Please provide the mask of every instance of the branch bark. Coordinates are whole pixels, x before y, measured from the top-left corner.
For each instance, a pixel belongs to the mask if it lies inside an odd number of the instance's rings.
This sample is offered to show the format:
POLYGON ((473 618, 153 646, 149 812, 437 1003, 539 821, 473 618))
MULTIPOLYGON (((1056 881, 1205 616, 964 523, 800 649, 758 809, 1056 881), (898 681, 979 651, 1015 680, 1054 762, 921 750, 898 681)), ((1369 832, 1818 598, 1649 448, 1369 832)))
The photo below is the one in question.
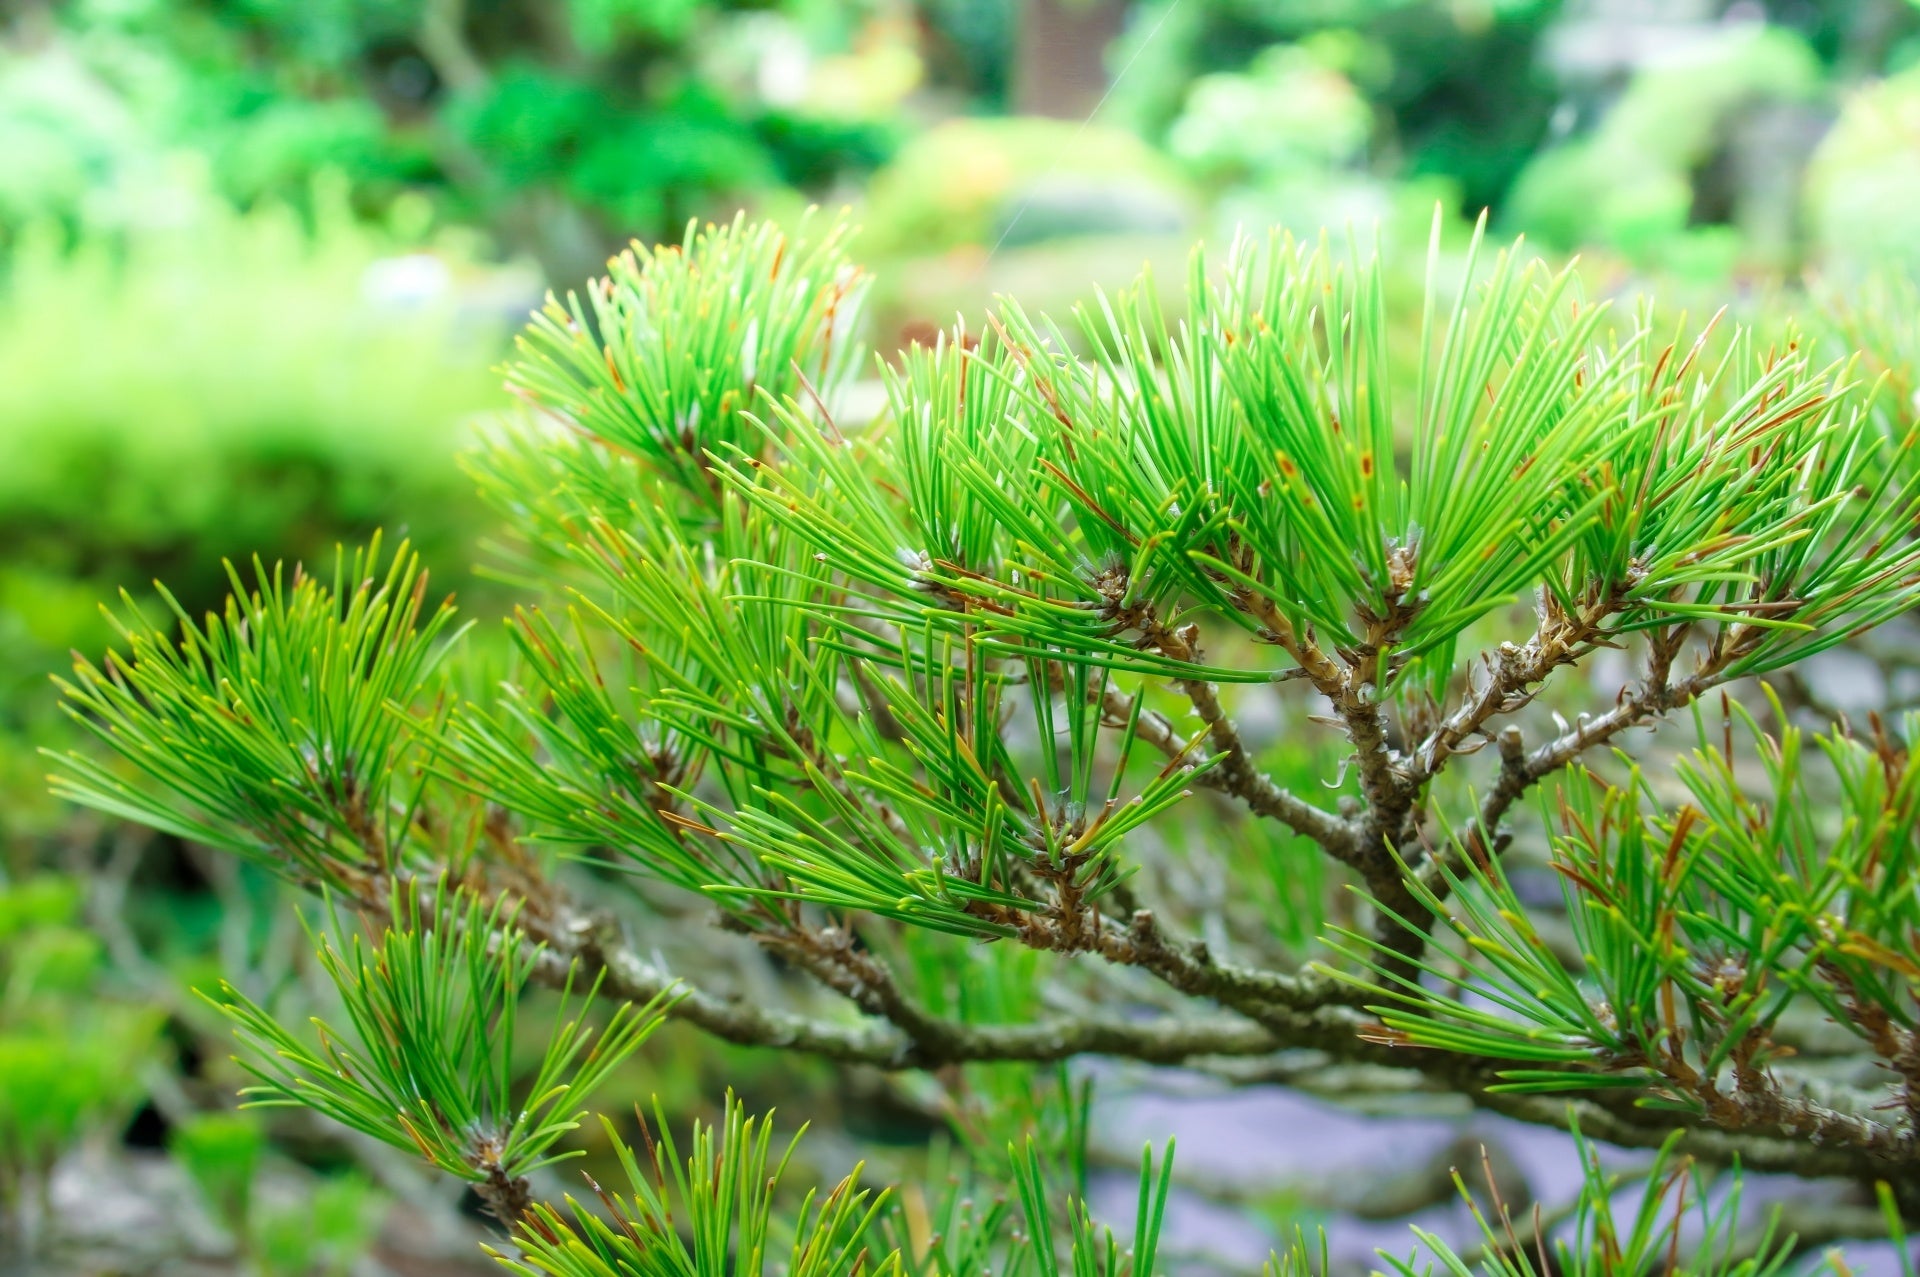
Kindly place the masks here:
MULTIPOLYGON (((1211 964, 1203 950, 1166 941, 1144 910, 1125 929, 1106 919, 1082 948, 1117 963, 1139 967, 1181 992, 1213 1000, 1231 1013, 1132 1020, 1116 1016, 1073 1016, 1026 1024, 968 1024, 929 1015, 901 999, 863 999, 877 1012, 856 1023, 808 1017, 722 996, 677 979, 628 945, 615 921, 590 918, 554 894, 541 901, 537 938, 544 946, 533 976, 550 988, 596 976, 605 995, 642 1004, 669 990, 681 995, 668 1013, 734 1044, 800 1051, 845 1063, 863 1063, 889 1070, 930 1069, 977 1061, 1053 1062, 1089 1053, 1171 1066, 1313 1049, 1335 1063, 1408 1071, 1480 1108, 1534 1124, 1564 1128, 1572 1115, 1588 1135, 1625 1147, 1654 1148, 1679 1126, 1688 1151, 1708 1161, 1809 1178, 1834 1177, 1890 1181, 1907 1211, 1920 1218, 1920 1151, 1904 1131, 1776 1090, 1763 1099, 1710 1106, 1704 1117, 1681 1117, 1636 1107, 1632 1092, 1596 1092, 1586 1097, 1494 1092, 1511 1062, 1392 1044, 1345 987, 1316 974, 1298 976, 1211 964)), ((378 914, 384 897, 368 902, 378 914)))
MULTIPOLYGON (((1512 807, 1534 784, 1570 764, 1582 754, 1649 720, 1683 707, 1728 681, 1725 672, 1758 637, 1738 637, 1709 655, 1698 670, 1675 683, 1670 678, 1671 663, 1685 637, 1684 627, 1668 640, 1656 638, 1648 674, 1637 687, 1624 689, 1613 709, 1583 722, 1528 752, 1518 729, 1508 728, 1499 739, 1502 763, 1498 778, 1481 802, 1477 822, 1483 850, 1491 848, 1499 827, 1512 807)), ((1427 885, 1444 885, 1440 875, 1433 874, 1427 885)))
MULTIPOLYGON (((1215 1058, 1259 1058, 1284 1050, 1315 1049, 1332 1061, 1410 1071, 1484 1109, 1535 1125, 1565 1128, 1571 1114, 1588 1135, 1627 1148, 1656 1148, 1676 1126, 1687 1129, 1684 1147, 1703 1160, 1807 1178, 1838 1176, 1864 1181, 1886 1179, 1905 1189, 1902 1199, 1920 1202, 1920 1176, 1911 1149, 1874 1138, 1855 1143, 1843 1114, 1819 1125, 1829 1143, 1808 1143, 1797 1122, 1762 1121, 1753 1129, 1729 1130, 1631 1106, 1631 1097, 1604 1105, 1586 1098, 1490 1092, 1506 1062, 1381 1044, 1360 1037, 1371 1021, 1359 1008, 1331 1002, 1299 1010, 1271 1002, 1259 1009, 1257 1023, 1244 1014, 1126 1020, 1083 1016, 1024 1025, 970 1025, 938 1019, 922 1025, 920 1038, 883 1019, 854 1024, 829 1023, 724 998, 682 984, 606 934, 581 946, 582 965, 604 972, 607 995, 642 1001, 669 987, 682 987, 686 995, 670 1013, 732 1043, 804 1051, 840 1062, 864 1063, 891 1070, 926 1069, 977 1061, 1052 1062, 1087 1053, 1157 1064, 1187 1064, 1215 1058)), ((564 981, 564 966, 555 955, 540 972, 549 983, 564 981)))
POLYGON ((803 1051, 843 1063, 864 1063, 887 1069, 929 1069, 971 1061, 1004 1060, 1052 1062, 1083 1054, 1099 1054, 1169 1065, 1200 1056, 1263 1055, 1280 1045, 1270 1032, 1240 1016, 1159 1017, 1145 1020, 1084 1017, 1015 1025, 971 1025, 936 1017, 902 1002, 890 1008, 906 1025, 877 1014, 857 1024, 817 1019, 722 996, 677 979, 624 944, 610 925, 592 930, 572 954, 552 953, 539 970, 544 982, 560 984, 574 956, 590 974, 604 975, 603 990, 610 996, 641 1003, 672 987, 684 994, 670 1013, 730 1043, 803 1051))
POLYGON ((1422 783, 1437 773, 1468 738, 1484 731, 1493 718, 1518 711, 1533 700, 1535 685, 1544 682, 1555 670, 1575 663, 1598 646, 1607 645, 1605 623, 1618 609, 1612 600, 1596 600, 1571 617, 1548 594, 1542 598, 1536 632, 1521 646, 1504 643, 1483 657, 1488 676, 1477 692, 1464 697, 1460 706, 1437 725, 1413 751, 1413 782, 1422 783))
MULTIPOLYGON (((1240 800, 1253 814, 1277 820, 1295 832, 1312 839, 1336 859, 1351 863, 1356 856, 1356 830, 1353 822, 1304 801, 1276 783, 1254 764, 1238 729, 1219 701, 1216 687, 1203 680, 1182 680, 1178 684, 1207 728, 1209 743, 1220 758, 1220 764, 1195 776, 1194 783, 1217 790, 1240 800)), ((1178 757, 1185 747, 1163 715, 1152 714, 1153 724, 1143 712, 1137 735, 1170 757, 1178 757)), ((1108 718, 1117 707, 1110 703, 1119 694, 1109 691, 1108 718)))
MULTIPOLYGON (((1344 863, 1357 864, 1361 856, 1357 823, 1312 805, 1291 794, 1255 766, 1237 728, 1221 704, 1215 686, 1205 679, 1174 679, 1175 686, 1186 696, 1207 729, 1208 739, 1220 761, 1216 767, 1196 778, 1197 783, 1210 785, 1241 800, 1253 813, 1277 820, 1319 844, 1330 855, 1344 863)), ((1192 664, 1200 659, 1197 626, 1169 629, 1150 614, 1139 621, 1143 644, 1174 660, 1192 664)), ((1140 734, 1173 758, 1186 748, 1163 716, 1153 715, 1152 735, 1140 734)), ((1105 708, 1110 719, 1123 710, 1112 701, 1112 692, 1105 708)))

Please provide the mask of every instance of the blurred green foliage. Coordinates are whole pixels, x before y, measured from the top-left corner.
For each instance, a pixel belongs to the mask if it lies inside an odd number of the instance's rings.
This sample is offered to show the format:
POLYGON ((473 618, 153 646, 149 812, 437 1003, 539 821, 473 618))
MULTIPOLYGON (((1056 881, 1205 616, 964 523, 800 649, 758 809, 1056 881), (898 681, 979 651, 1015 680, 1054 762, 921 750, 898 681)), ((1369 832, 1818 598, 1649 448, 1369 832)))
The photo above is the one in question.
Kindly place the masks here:
MULTIPOLYGON (((868 188, 860 251, 878 257, 983 244, 1032 242, 1088 230, 1088 226, 1047 227, 1048 209, 1033 202, 1035 183, 1085 180, 1096 196, 1116 201, 1135 193, 1162 200, 1182 212, 1193 200, 1176 165, 1135 135, 1125 130, 1037 118, 968 119, 945 122, 912 140, 868 188)), ((1109 207, 1082 213, 1091 224, 1116 212, 1109 207)), ((1061 209, 1063 220, 1079 210, 1061 209)))
POLYGON ((101 996, 102 945, 83 925, 81 884, 67 878, 38 875, 0 886, 0 1259, 7 1258, 6 1238, 31 1238, 42 1220, 48 1177, 57 1158, 77 1140, 125 1121, 145 1093, 141 1074, 155 1059, 160 1017, 150 1010, 101 996))
POLYGON ((402 506, 425 513, 413 540, 444 555, 465 531, 448 506, 457 482, 439 452, 453 445, 460 416, 493 402, 495 377, 488 370, 506 314, 460 316, 440 297, 402 308, 378 298, 380 269, 458 270, 458 256, 395 257, 387 237, 344 220, 329 220, 311 236, 281 209, 235 214, 214 208, 188 229, 143 234, 112 250, 93 242, 68 251, 37 237, 13 256, 0 307, 0 480, 0 543, 10 566, 123 579, 164 566, 197 598, 217 585, 219 549, 263 544, 313 554, 334 530, 369 526, 402 506))
POLYGON ((49 217, 71 228, 143 220, 162 156, 182 149, 207 156, 218 193, 244 206, 260 200, 302 201, 319 172, 342 174, 362 212, 377 211, 405 192, 425 192, 453 220, 480 225, 511 248, 533 252, 559 274, 583 273, 626 234, 657 234, 720 202, 754 200, 786 183, 822 186, 840 172, 870 168, 890 150, 893 125, 816 109, 784 87, 734 82, 718 53, 754 38, 770 18, 801 45, 843 46, 862 9, 829 3, 739 4, 697 0, 517 0, 468 5, 456 0, 73 0, 26 13, 15 40, 0 45, 0 148, 11 160, 0 177, 0 242, 49 217))
MULTIPOLYGON (((1506 215, 1515 223, 1562 252, 1597 244, 1637 262, 1684 270, 1704 253, 1731 260, 1743 247, 1731 224, 1696 225, 1701 194, 1697 179, 1737 120, 1770 104, 1816 103, 1825 91, 1824 73, 1807 41, 1784 29, 1755 25, 1710 34, 1697 45, 1638 71, 1593 132, 1543 151, 1528 163, 1516 183, 1506 215)), ((1779 253, 1787 244, 1755 245, 1779 253)))
POLYGON ((348 214, 342 193, 320 184, 307 222, 278 204, 240 213, 207 196, 186 204, 182 224, 66 243, 49 228, 23 235, 0 276, 0 633, 9 655, 0 676, 0 788, 18 797, 0 813, 0 845, 46 817, 38 766, 26 746, 52 733, 48 679, 72 650, 99 651, 112 635, 97 606, 123 588, 144 594, 157 576, 178 583, 182 605, 195 612, 219 601, 228 557, 324 557, 337 542, 385 525, 410 534, 450 589, 464 581, 478 509, 452 458, 467 418, 502 402, 491 366, 527 284, 463 310, 459 288, 487 280, 465 239, 406 228, 404 203, 384 225, 363 225, 348 214))
POLYGON ((1870 273, 1920 275, 1920 64, 1848 94, 1834 125, 1813 156, 1808 177, 1806 210, 1819 259, 1855 281, 1870 273))
POLYGON ((167 1150, 191 1178, 210 1212, 232 1239, 258 1277, 342 1277, 371 1246, 385 1212, 385 1202, 367 1178, 357 1170, 321 1177, 306 1195, 289 1200, 267 1200, 260 1190, 261 1173, 271 1154, 267 1130, 247 1112, 211 1111, 192 1115, 171 1130, 167 1150))
POLYGON ((1355 42, 1333 38, 1298 44, 1276 44, 1258 54, 1243 72, 1213 72, 1195 81, 1181 116, 1172 124, 1168 138, 1170 152, 1203 174, 1218 181, 1243 181, 1317 172, 1354 162, 1369 142, 1373 128, 1372 109, 1353 79, 1343 73, 1340 63, 1359 56, 1350 50, 1355 42), (1261 120, 1261 128, 1248 128, 1250 120, 1261 120))
POLYGON ((386 1213, 386 1201, 364 1173, 352 1170, 323 1177, 306 1196, 252 1215, 246 1246, 261 1277, 345 1277, 374 1242, 386 1213))
POLYGON ((1159 136, 1193 106, 1198 78, 1226 72, 1271 79, 1274 68, 1254 68, 1272 46, 1299 43, 1321 67, 1347 78, 1371 106, 1374 154, 1408 177, 1443 175, 1455 185, 1460 206, 1472 210, 1499 203, 1518 172, 1546 136, 1558 93, 1539 46, 1562 9, 1559 0, 1488 0, 1478 3, 1408 3, 1403 0, 1314 0, 1308 3, 1278 3, 1271 0, 1166 0, 1146 8, 1127 41, 1123 56, 1135 60, 1127 81, 1115 93, 1118 109, 1149 136, 1159 136))
POLYGON ((231 1232, 243 1234, 252 1206, 254 1181, 266 1150, 266 1136, 259 1123, 247 1114, 215 1111, 195 1115, 171 1131, 168 1148, 194 1181, 218 1221, 231 1232))

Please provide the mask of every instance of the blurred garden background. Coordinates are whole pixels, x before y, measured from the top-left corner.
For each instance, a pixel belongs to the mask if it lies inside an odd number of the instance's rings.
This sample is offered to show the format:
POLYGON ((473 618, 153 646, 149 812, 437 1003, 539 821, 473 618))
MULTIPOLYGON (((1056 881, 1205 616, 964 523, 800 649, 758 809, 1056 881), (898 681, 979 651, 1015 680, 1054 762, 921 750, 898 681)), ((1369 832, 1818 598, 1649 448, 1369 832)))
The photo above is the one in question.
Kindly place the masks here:
MULTIPOLYGON (((46 795, 39 749, 72 744, 48 677, 114 640, 98 604, 121 593, 159 608, 158 578, 189 613, 219 605, 230 559, 326 560, 377 527, 409 537, 471 616, 498 616, 514 591, 478 571, 490 522, 457 462, 462 442, 510 405, 494 372, 514 328, 547 289, 577 287, 629 238, 677 238, 688 219, 851 205, 876 282, 873 340, 883 353, 1006 292, 1055 313, 1149 264, 1177 298, 1190 245, 1246 227, 1376 235, 1417 266, 1439 208, 1442 244, 1462 243, 1479 212, 1553 257, 1579 252, 1607 291, 1794 308, 1920 271, 1920 4, 1905 0, 528 0, 8 0, 0 4, 0 1184, 5 1228, 40 1230, 49 1273, 428 1274, 488 1271, 472 1202, 306 1114, 236 1115, 225 1028, 192 994, 223 973, 260 999, 317 996, 285 887, 193 846, 62 807, 46 795)), ((1213 1092, 1204 1078, 1112 1076, 1096 1069, 1111 1146, 1174 1129, 1188 1170, 1181 1244, 1227 1272, 1253 1268, 1281 1225, 1322 1218, 1344 1238, 1441 1202, 1460 1140, 1489 1141, 1527 1193, 1548 1194, 1565 1145, 1540 1132, 1469 1130, 1449 1111, 1376 1121, 1280 1091, 1213 1092), (1305 1141, 1351 1152, 1352 1184, 1305 1184, 1305 1141)), ((896 1079, 730 1050, 675 1027, 651 1044, 609 1107, 657 1093, 671 1113, 714 1112, 727 1082, 816 1121, 815 1157, 909 1149, 1025 1093, 1023 1073, 896 1079)), ((1901 694, 1856 671, 1835 696, 1901 694)))

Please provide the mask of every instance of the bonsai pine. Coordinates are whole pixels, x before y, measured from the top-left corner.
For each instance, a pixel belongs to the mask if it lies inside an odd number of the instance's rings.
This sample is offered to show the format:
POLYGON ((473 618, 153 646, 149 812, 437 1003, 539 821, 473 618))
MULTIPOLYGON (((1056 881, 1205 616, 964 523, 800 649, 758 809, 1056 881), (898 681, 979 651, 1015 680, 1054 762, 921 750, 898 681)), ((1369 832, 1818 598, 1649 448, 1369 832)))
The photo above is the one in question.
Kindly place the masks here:
MULTIPOLYGON (((1147 1156, 1131 1248, 1091 1224, 1071 1139, 1021 1141, 933 1192, 933 1225, 849 1180, 801 1204, 778 1195, 768 1129, 734 1105, 683 1154, 666 1135, 627 1157, 630 1189, 567 1208, 539 1186, 593 1084, 667 1015, 732 1042, 903 1071, 1046 1064, 1084 1055, 1221 1067, 1342 1086, 1446 1090, 1488 1110, 1662 1153, 1637 1220, 1619 1220, 1597 1158, 1577 1213, 1555 1229, 1484 1204, 1486 1243, 1472 1256, 1424 1239, 1448 1271, 1543 1272, 1773 1271, 1793 1250, 1784 1235, 1752 1235, 1706 1178, 1730 1166, 1858 1181, 1897 1229, 1920 1213, 1920 982, 1915 723, 1814 723, 1766 681, 1912 608, 1920 594, 1920 479, 1907 422, 1869 380, 1795 335, 1681 324, 1583 296, 1578 276, 1474 239, 1461 260, 1434 250, 1416 304, 1379 256, 1273 236, 1194 258, 1184 316, 1163 315, 1149 280, 1057 324, 1006 302, 989 321, 878 363, 888 403, 873 421, 847 419, 845 386, 876 361, 860 340, 861 274, 836 227, 734 223, 616 257, 605 277, 533 317, 506 378, 528 412, 471 463, 509 528, 496 564, 527 589, 505 674, 486 686, 409 553, 344 555, 330 575, 259 568, 217 617, 126 615, 122 650, 76 667, 68 703, 105 749, 61 758, 55 784, 73 799, 252 858, 333 902, 323 955, 350 1021, 312 1036, 225 992, 266 1102, 308 1104, 473 1182, 510 1232, 521 1272, 813 1272, 1155 1271, 1168 1161, 1147 1156), (516 1000, 533 983, 574 992, 530 1089, 506 1064, 516 1000), (711 918, 711 967, 668 970, 644 935, 690 913, 711 918), (737 996, 728 974, 756 952, 781 959, 786 1002, 737 996), (576 1005, 586 991, 616 1013, 596 1035, 576 1005)), ((1273 1262, 1284 1273, 1325 1267, 1305 1240, 1273 1262)))

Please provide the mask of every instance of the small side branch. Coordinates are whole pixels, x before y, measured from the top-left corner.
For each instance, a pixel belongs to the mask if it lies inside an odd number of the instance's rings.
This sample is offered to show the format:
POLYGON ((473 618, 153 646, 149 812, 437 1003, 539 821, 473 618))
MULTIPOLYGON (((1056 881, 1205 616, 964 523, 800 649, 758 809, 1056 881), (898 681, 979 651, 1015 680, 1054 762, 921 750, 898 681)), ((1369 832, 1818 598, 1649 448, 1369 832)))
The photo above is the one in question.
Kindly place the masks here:
POLYGON ((1435 775, 1468 739, 1488 729, 1486 725, 1496 717, 1517 712, 1532 701, 1536 687, 1561 667, 1575 664, 1598 646, 1608 645, 1604 623, 1618 610, 1611 600, 1596 601, 1570 617, 1548 594, 1542 600, 1536 632, 1521 646, 1504 643, 1484 656, 1486 678, 1476 691, 1471 688, 1459 707, 1434 727, 1413 751, 1413 775, 1417 784, 1435 775))
MULTIPOLYGON (((1210 744, 1220 763, 1197 780, 1241 800, 1253 813, 1280 821, 1295 832, 1312 839, 1335 858, 1351 865, 1359 861, 1359 830, 1354 822, 1305 802, 1276 783, 1255 765, 1238 729, 1222 705, 1215 686, 1205 679, 1174 679, 1175 686, 1185 695, 1206 727, 1210 744)), ((1169 629, 1149 614, 1139 621, 1143 644, 1178 662, 1195 663, 1200 659, 1197 626, 1169 629)), ((1137 735, 1173 758, 1186 747, 1163 715, 1143 715, 1137 735)), ((1103 709, 1108 720, 1124 722, 1128 707, 1116 693, 1110 692, 1103 709)))
MULTIPOLYGON (((1392 747, 1380 700, 1380 673, 1399 631, 1413 613, 1395 607, 1391 615, 1370 623, 1367 643, 1334 659, 1308 634, 1302 635, 1272 601, 1244 591, 1236 604, 1261 625, 1264 639, 1287 651, 1316 690, 1330 702, 1350 742, 1366 809, 1358 819, 1343 821, 1347 836, 1335 843, 1321 842, 1329 853, 1361 874, 1374 897, 1408 918, 1419 917, 1419 905, 1406 888, 1394 849, 1415 845, 1416 808, 1423 782, 1409 771, 1408 760, 1392 747)), ((1409 932, 1383 919, 1383 932, 1392 932, 1396 947, 1413 952, 1424 946, 1424 935, 1409 932)))
POLYGON ((1207 728, 1209 741, 1221 761, 1203 780, 1218 776, 1220 789, 1243 802, 1252 813, 1279 821, 1295 832, 1313 840, 1336 859, 1353 865, 1358 859, 1357 832, 1352 822, 1296 797, 1255 766, 1235 724, 1222 707, 1215 686, 1203 680, 1183 680, 1178 684, 1207 728))
POLYGON ((1910 1139, 1920 1140, 1920 1032, 1898 1025, 1886 1008, 1861 997, 1852 979, 1835 962, 1823 962, 1821 973, 1839 992, 1852 1029, 1859 1034, 1894 1075, 1910 1139))
MULTIPOLYGON (((1482 854, 1495 846, 1500 827, 1515 803, 1535 784, 1571 764, 1588 750, 1607 743, 1625 731, 1686 706, 1729 680, 1726 671, 1757 644, 1762 634, 1751 627, 1737 626, 1710 650, 1694 673, 1675 681, 1671 676, 1672 667, 1689 629, 1683 626, 1653 636, 1647 675, 1636 685, 1623 690, 1612 710, 1588 719, 1529 751, 1517 727, 1507 727, 1498 738, 1502 765, 1494 783, 1481 800, 1473 848, 1482 854)), ((1427 886, 1444 893, 1444 876, 1429 872, 1427 886)))

